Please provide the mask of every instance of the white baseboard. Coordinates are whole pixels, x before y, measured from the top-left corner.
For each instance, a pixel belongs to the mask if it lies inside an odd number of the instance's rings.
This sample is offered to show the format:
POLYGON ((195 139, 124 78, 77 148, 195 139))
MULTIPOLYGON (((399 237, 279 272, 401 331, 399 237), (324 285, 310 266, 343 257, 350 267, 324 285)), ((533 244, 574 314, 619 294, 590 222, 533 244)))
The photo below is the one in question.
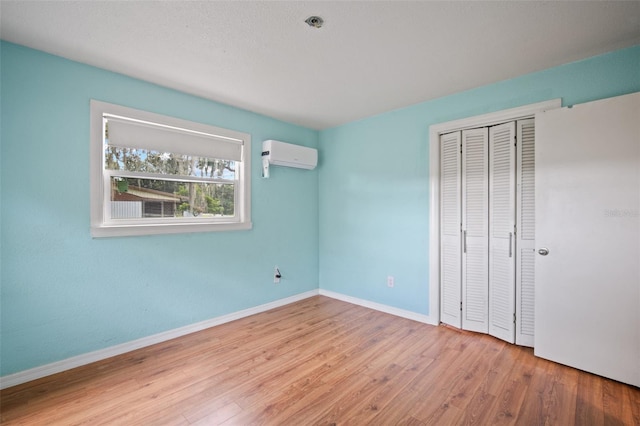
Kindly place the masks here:
POLYGON ((76 356, 63 360, 4 376, 0 378, 0 389, 7 388, 95 362, 179 337, 279 307, 305 299, 319 294, 328 297, 405 318, 432 325, 437 325, 438 321, 429 316, 365 300, 323 289, 316 289, 310 291, 218 317, 160 333, 100 350, 76 356))
POLYGON ((179 337, 215 326, 299 301, 319 294, 319 290, 316 289, 285 298, 197 323, 174 329, 96 351, 76 356, 56 362, 0 377, 0 390, 24 383, 108 358, 179 337))
POLYGON ((417 313, 370 301, 361 299, 327 290, 320 289, 318 294, 340 300, 357 305, 383 312, 405 318, 432 325, 438 325, 440 321, 430 316, 417 313))

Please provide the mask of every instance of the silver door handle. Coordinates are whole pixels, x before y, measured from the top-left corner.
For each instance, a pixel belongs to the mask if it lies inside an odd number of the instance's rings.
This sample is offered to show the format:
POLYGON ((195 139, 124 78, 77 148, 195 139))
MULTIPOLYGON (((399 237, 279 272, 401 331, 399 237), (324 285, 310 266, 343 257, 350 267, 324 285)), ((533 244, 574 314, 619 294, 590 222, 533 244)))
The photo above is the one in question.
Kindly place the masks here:
POLYGON ((466 253, 467 251, 467 230, 463 231, 463 253, 466 253))
POLYGON ((511 231, 509 234, 509 256, 511 259, 512 255, 512 240, 513 234, 511 231))
POLYGON ((541 248, 538 250, 538 254, 545 256, 549 254, 549 252, 548 248, 541 248))

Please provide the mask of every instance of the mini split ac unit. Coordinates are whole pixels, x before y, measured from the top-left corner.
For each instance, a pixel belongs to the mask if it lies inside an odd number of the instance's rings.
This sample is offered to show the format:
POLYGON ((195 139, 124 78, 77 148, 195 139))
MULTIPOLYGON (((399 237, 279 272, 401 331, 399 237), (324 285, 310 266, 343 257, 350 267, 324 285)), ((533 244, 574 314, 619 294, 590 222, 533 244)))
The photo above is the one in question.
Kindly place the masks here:
POLYGON ((262 150, 262 176, 266 178, 269 177, 269 165, 273 165, 298 168, 311 170, 317 166, 317 150, 315 149, 274 140, 264 140, 262 150))

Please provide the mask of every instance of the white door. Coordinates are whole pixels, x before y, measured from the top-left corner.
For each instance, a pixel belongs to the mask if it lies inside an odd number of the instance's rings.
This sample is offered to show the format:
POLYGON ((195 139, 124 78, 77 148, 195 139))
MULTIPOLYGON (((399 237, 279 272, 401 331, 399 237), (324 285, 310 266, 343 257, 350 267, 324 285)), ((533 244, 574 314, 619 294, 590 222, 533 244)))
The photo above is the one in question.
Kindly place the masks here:
POLYGON ((489 293, 489 334, 512 343, 515 343, 515 235, 516 182, 515 175, 515 122, 510 122, 490 128, 489 141, 489 293))
POLYGON ((517 156, 516 177, 517 181, 516 232, 515 246, 516 262, 516 330, 515 343, 519 345, 534 347, 534 335, 535 277, 535 139, 535 126, 534 119, 517 120, 517 156))
POLYGON ((488 333, 488 185, 488 128, 483 128, 462 131, 462 282, 462 328, 466 330, 488 333))
POLYGON ((535 355, 640 387, 640 93, 636 93, 537 114, 535 119, 536 135, 536 243, 539 250, 548 249, 548 255, 536 255, 535 355))
POLYGON ((440 169, 441 173, 441 210, 440 214, 441 220, 441 263, 440 267, 441 275, 441 322, 460 328, 461 324, 461 193, 461 138, 460 131, 443 135, 440 139, 441 159, 440 169))

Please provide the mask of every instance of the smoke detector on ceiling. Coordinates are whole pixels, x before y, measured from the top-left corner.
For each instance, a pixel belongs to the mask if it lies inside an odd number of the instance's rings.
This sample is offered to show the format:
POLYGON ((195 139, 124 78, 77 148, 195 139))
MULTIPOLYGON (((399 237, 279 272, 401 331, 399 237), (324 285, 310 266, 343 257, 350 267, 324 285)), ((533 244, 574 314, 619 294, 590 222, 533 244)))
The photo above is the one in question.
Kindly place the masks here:
POLYGON ((321 28, 324 22, 324 21, 321 17, 317 16, 309 16, 305 21, 310 27, 321 28))

